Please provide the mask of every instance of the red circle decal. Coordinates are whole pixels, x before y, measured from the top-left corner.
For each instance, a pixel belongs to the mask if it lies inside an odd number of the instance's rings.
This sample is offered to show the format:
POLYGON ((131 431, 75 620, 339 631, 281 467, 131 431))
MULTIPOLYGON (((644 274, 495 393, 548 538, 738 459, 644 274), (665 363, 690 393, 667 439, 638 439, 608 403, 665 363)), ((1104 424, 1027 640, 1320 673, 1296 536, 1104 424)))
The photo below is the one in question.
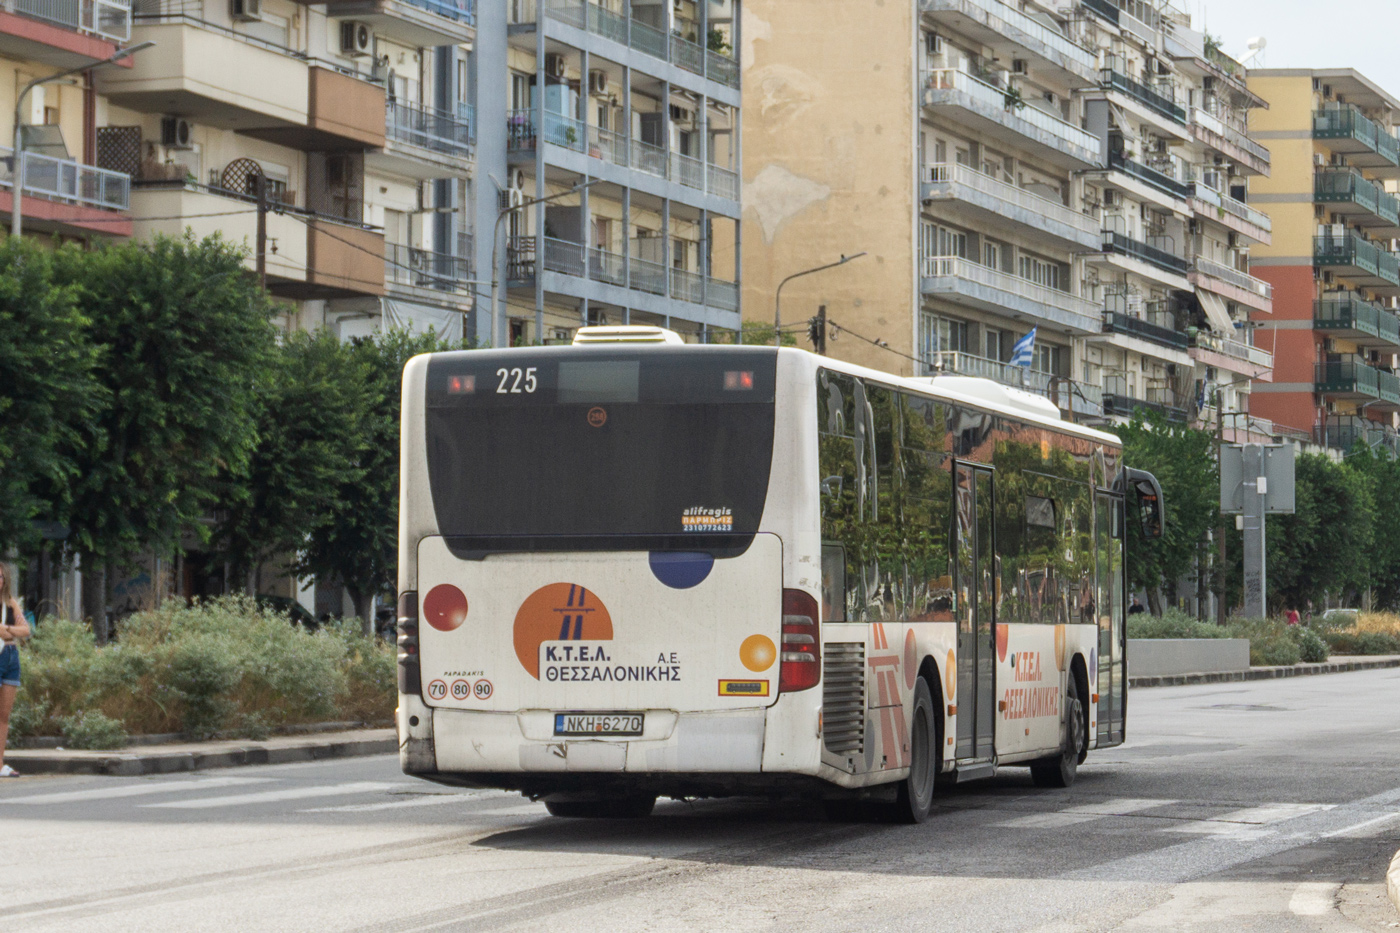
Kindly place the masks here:
POLYGON ((431 589, 423 600, 423 615, 428 624, 437 630, 448 632, 456 629, 465 621, 468 610, 468 602, 461 590, 451 584, 439 584, 431 589))

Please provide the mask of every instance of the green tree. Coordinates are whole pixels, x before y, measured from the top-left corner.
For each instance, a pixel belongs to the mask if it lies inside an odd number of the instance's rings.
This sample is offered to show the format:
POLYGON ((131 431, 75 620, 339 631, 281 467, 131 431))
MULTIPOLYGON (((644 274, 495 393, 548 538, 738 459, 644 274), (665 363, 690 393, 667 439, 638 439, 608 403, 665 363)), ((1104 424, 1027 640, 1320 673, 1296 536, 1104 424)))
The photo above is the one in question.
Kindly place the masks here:
MULTIPOLYGON (((215 235, 200 241, 187 232, 183 238, 156 237, 153 241, 112 246, 89 253, 62 251, 55 256, 56 280, 78 290, 93 342, 105 348, 94 374, 111 393, 93 421, 95 436, 67 451, 79 477, 67 518, 72 531, 70 539, 90 574, 111 562, 124 563, 140 551, 173 552, 185 531, 208 535, 202 521, 229 478, 245 476, 256 441, 256 400, 275 345, 272 303, 244 267, 245 251, 215 235)), ((85 588, 85 612, 98 622, 104 618, 103 585, 85 588)), ((105 624, 97 625, 98 639, 105 638, 105 624)))
POLYGON ((1374 500, 1373 517, 1373 542, 1370 551, 1370 569, 1368 585, 1372 590, 1374 605, 1392 610, 1400 606, 1400 535, 1383 533, 1384 529, 1400 529, 1400 496, 1382 494, 1384 490, 1400 489, 1400 462, 1392 459, 1383 453, 1378 453, 1358 441, 1357 448, 1347 458, 1349 466, 1369 479, 1374 500))
POLYGON ((215 545, 237 578, 256 570, 255 588, 261 586, 261 564, 279 555, 294 554, 302 549, 309 535, 335 515, 338 495, 359 485, 364 478, 365 431, 361 421, 369 415, 375 396, 365 358, 326 329, 315 333, 293 332, 272 354, 273 363, 257 401, 257 446, 251 454, 246 475, 227 474, 214 535, 215 545))
POLYGON ((1139 408, 1130 423, 1116 429, 1124 444, 1123 464, 1152 472, 1161 483, 1165 508, 1163 538, 1154 541, 1144 540, 1138 521, 1128 521, 1127 548, 1130 586, 1147 589, 1154 614, 1160 614, 1162 584, 1172 584, 1190 571, 1206 532, 1218 522, 1218 469, 1214 455, 1214 440, 1211 434, 1167 419, 1164 415, 1139 408))
POLYGON ((1375 539, 1375 491, 1369 474, 1318 454, 1302 454, 1296 460, 1296 513, 1269 517, 1266 536, 1269 600, 1272 608, 1303 607, 1310 601, 1318 605, 1328 594, 1339 595, 1349 588, 1362 589, 1370 583, 1371 552, 1375 539))
POLYGON ((27 554, 38 540, 33 520, 60 518, 77 474, 75 464, 62 453, 84 443, 84 428, 107 395, 92 373, 101 354, 88 337, 87 320, 81 312, 76 287, 53 281, 53 255, 27 241, 7 240, 0 244, 0 502, 0 555, 14 549, 27 554))
POLYGON ((297 563, 298 572, 314 574, 321 581, 342 583, 348 591, 367 637, 373 630, 372 608, 375 595, 395 588, 398 507, 399 455, 402 369, 414 354, 449 349, 434 334, 419 335, 396 329, 369 339, 353 341, 350 348, 357 374, 362 372, 368 391, 364 416, 347 425, 345 430, 359 432, 359 438, 346 440, 347 446, 361 451, 356 471, 348 474, 336 493, 333 509, 327 520, 314 527, 297 563))

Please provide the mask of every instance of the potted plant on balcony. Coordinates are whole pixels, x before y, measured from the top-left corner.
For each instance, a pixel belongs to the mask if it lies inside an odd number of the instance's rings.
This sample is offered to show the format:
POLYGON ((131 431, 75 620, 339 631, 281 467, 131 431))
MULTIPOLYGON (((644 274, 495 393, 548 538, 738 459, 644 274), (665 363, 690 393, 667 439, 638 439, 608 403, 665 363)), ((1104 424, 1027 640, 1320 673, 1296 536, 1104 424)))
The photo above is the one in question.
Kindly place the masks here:
POLYGON ((571 148, 575 148, 578 140, 578 133, 574 126, 566 126, 564 132, 564 138, 567 145, 571 148))
POLYGON ((1003 92, 1005 109, 1012 112, 1022 110, 1026 105, 1022 91, 1018 86, 1012 85, 1008 85, 1003 92))

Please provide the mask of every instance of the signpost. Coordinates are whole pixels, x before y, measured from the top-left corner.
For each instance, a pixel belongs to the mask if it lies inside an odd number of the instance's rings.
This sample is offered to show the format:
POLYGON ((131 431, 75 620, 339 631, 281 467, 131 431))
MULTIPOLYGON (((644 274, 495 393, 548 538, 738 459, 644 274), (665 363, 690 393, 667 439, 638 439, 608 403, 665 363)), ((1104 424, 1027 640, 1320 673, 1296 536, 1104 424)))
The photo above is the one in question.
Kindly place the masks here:
POLYGON ((1244 612, 1248 618, 1261 618, 1267 614, 1266 547, 1265 520, 1266 514, 1292 514, 1295 510, 1295 448, 1291 445, 1222 445, 1220 461, 1221 513, 1239 515, 1239 526, 1243 531, 1244 612))

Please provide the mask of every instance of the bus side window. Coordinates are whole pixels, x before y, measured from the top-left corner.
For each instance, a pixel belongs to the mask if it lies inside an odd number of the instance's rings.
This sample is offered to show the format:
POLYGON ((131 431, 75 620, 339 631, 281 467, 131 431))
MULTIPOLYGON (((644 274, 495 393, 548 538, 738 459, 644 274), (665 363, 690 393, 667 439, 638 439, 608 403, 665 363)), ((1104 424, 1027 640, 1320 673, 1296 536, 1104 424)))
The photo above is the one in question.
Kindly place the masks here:
POLYGON ((821 565, 822 620, 828 622, 839 622, 846 621, 846 588, 845 584, 846 570, 846 559, 845 548, 840 543, 822 543, 821 565))

